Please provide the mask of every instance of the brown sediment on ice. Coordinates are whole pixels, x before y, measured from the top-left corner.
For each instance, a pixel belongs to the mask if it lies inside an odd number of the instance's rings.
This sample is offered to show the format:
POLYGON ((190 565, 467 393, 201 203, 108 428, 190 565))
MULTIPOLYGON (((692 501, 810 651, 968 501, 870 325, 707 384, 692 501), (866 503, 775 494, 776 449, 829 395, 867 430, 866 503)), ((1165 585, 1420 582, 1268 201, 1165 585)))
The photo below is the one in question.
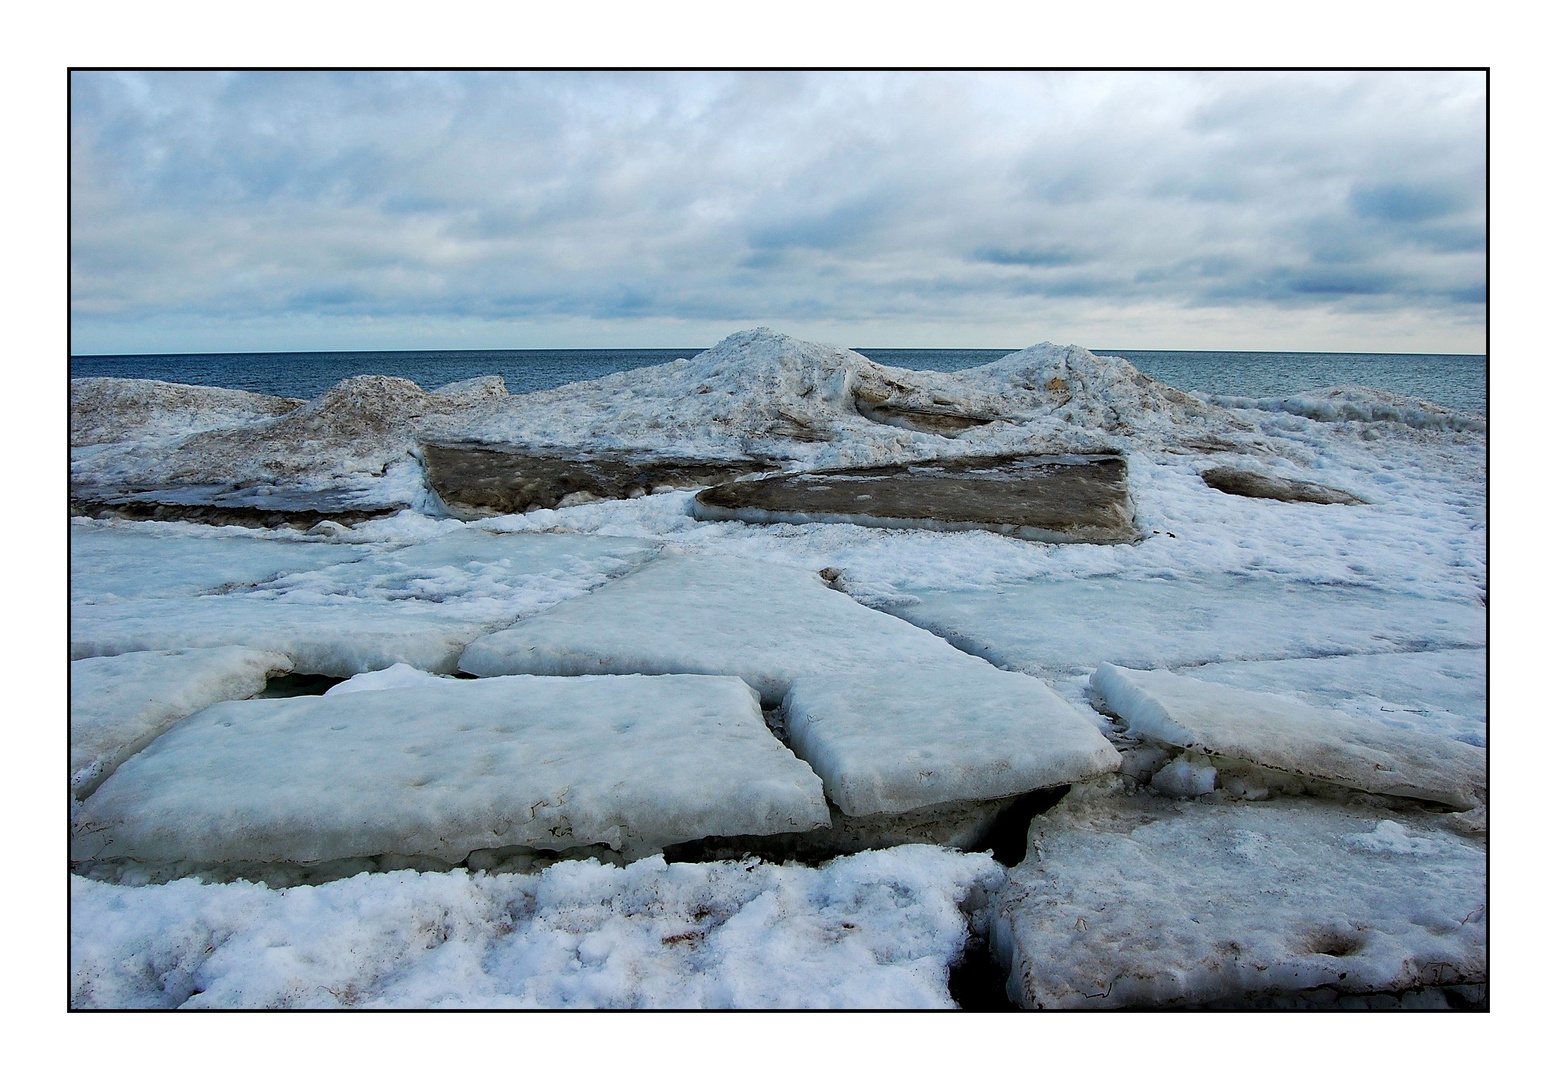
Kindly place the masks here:
POLYGON ((1320 504, 1362 505, 1367 501, 1347 491, 1312 482, 1271 476, 1230 467, 1215 467, 1204 472, 1201 478, 1211 487, 1233 495, 1290 502, 1304 502, 1320 504))
POLYGON ((553 508, 574 496, 580 501, 631 498, 662 489, 700 488, 776 467, 774 462, 752 458, 713 460, 630 453, 564 453, 470 443, 430 442, 421 445, 428 484, 455 515, 477 517, 553 508))
POLYGON ((699 493, 694 502, 694 515, 703 520, 738 520, 753 523, 845 522, 877 527, 954 530, 981 529, 1032 540, 1056 543, 1120 543, 1138 540, 1124 459, 1115 455, 1068 456, 1016 455, 954 459, 856 469, 824 470, 723 484, 699 493))

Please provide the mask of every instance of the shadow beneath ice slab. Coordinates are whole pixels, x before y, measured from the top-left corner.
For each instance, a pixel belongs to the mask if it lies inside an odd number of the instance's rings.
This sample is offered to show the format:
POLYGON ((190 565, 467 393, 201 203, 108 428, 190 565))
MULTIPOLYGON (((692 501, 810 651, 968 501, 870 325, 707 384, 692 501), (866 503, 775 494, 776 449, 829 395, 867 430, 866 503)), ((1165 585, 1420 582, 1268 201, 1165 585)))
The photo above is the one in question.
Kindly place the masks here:
POLYGON ((322 695, 333 686, 345 681, 342 677, 313 674, 293 673, 269 678, 263 691, 254 696, 261 699, 322 695))
POLYGON ((995 958, 986 939, 974 938, 969 943, 961 957, 951 968, 948 983, 949 993, 960 1009, 967 1011, 1018 1011, 1018 1006, 1010 999, 1007 989, 1008 973, 995 958))

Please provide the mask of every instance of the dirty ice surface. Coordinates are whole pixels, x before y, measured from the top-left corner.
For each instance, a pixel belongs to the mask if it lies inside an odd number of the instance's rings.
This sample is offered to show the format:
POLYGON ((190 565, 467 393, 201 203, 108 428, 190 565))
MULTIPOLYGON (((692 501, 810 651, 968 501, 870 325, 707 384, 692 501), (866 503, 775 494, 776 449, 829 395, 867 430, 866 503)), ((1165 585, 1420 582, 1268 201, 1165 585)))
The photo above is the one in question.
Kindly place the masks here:
MULTIPOLYGON (((1486 745, 1486 420, 1357 386, 1278 399, 1201 399, 1148 379, 1126 362, 1073 347, 1035 346, 984 367, 949 374, 886 368, 851 352, 758 329, 690 358, 537 394, 511 396, 494 380, 432 390, 377 375, 350 379, 308 404, 114 381, 73 388, 72 490, 102 494, 211 489, 258 500, 407 508, 391 517, 289 530, 75 518, 72 535, 72 657, 233 645, 282 654, 297 672, 356 677, 314 708, 440 692, 459 666, 484 678, 552 663, 557 673, 685 671, 745 679, 765 700, 771 745, 803 749, 782 700, 811 688, 832 712, 805 753, 830 790, 898 791, 909 756, 878 756, 885 714, 951 748, 944 695, 1010 668, 1034 701, 1052 690, 1087 735, 1122 736, 1088 679, 1100 664, 1175 671, 1212 683, 1306 703, 1387 730, 1486 745), (666 453, 709 461, 769 460, 788 471, 1011 455, 1120 455, 1140 542, 1050 545, 988 533, 697 520, 685 490, 461 522, 428 488, 420 448, 434 442, 508 447, 525 454, 666 453), (1219 466, 1333 488, 1358 496, 1357 505, 1271 501, 1218 491, 1201 478, 1219 466), (762 566, 762 590, 722 576, 731 561, 762 566), (680 575, 677 585, 633 598, 635 587, 680 575), (628 617, 653 600, 659 623, 628 617)), ((980 923, 978 896, 1004 873, 984 857, 897 847, 814 867, 641 861, 625 867, 563 862, 541 873, 381 872, 285 892, 250 883, 128 886, 73 879, 72 991, 81 1006, 211 1004, 949 1004, 946 969, 980 923)), ((1483 849, 1424 814, 1302 797, 1216 803, 1159 797, 1132 775, 1069 825, 1080 860, 1046 867, 1030 856, 1003 901, 1015 955, 1044 955, 1050 982, 1013 978, 1020 1003, 1124 1004, 1129 993, 1087 997, 1120 970, 1142 972, 1140 1001, 1214 1001, 1322 981, 1420 994, 1485 981, 1483 849), (1085 938, 1081 910, 1054 924, 1043 881, 1074 896, 1127 898, 1107 935, 1085 938), (1180 955, 1154 919, 1185 913, 1200 864, 1217 900, 1180 955), (1226 834, 1216 851, 1169 834, 1205 820, 1226 834), (1197 972, 1236 941, 1258 964, 1197 972), (1251 899, 1276 880, 1297 882, 1266 912, 1251 899), (1334 864, 1364 884, 1348 891, 1321 878, 1334 864)), ((986 767, 1022 755, 971 738, 986 767)), ((113 781, 169 735, 120 764, 113 781)))
POLYGON ((1011 997, 1027 1007, 1071 1009, 1250 1003, 1267 994, 1302 1001, 1297 995, 1395 993, 1481 984, 1486 981, 1486 845, 1435 828, 1430 814, 1410 816, 1307 799, 1234 804, 1170 803, 1142 795, 1096 801, 1070 800, 1034 822, 1031 853, 993 900, 992 946, 1008 960, 1011 997))

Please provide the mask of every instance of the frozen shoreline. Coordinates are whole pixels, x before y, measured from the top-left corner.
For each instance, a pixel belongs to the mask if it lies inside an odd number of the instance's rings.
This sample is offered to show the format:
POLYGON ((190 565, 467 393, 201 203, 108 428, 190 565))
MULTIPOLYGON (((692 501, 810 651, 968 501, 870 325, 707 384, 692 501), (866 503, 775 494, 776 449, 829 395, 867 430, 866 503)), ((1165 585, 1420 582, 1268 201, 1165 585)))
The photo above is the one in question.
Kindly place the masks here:
MULTIPOLYGON (((834 590, 921 627, 1047 691, 1126 752, 1116 798, 1177 813, 1154 774, 1174 766, 1133 743, 1086 682, 1100 663, 1167 668, 1423 738, 1485 746, 1486 423, 1423 403, 1358 388, 1279 399, 1206 402, 1145 379, 1123 362, 1044 345, 962 373, 903 372, 839 350, 753 330, 692 359, 514 399, 488 379, 427 392, 401 380, 358 378, 290 410, 270 401, 92 383, 72 460, 72 486, 101 495, 216 487, 261 506, 321 499, 390 511, 370 521, 265 529, 78 518, 72 525, 72 655, 136 655, 138 650, 232 645, 271 650, 301 671, 346 676, 402 664, 445 673, 486 634, 546 626, 546 613, 585 596, 609 605, 614 585, 670 557, 733 559, 830 575, 834 590), (1126 462, 1138 543, 1048 545, 982 532, 887 530, 849 523, 754 524, 698 520, 689 489, 593 500, 464 522, 447 515, 417 459, 417 442, 435 437, 520 447, 774 460, 784 472, 1004 455, 1115 452, 1126 462), (1284 502, 1216 491, 1201 474, 1219 465, 1347 492, 1354 504, 1284 502)), ((402 953, 344 1003, 635 1004, 792 1003, 842 1007, 863 971, 899 961, 853 950, 812 927, 793 948, 829 970, 808 1002, 777 987, 723 999, 705 989, 641 993, 603 940, 598 972, 575 945, 577 997, 503 996, 487 946, 459 945, 438 977, 419 967, 417 995, 387 989, 412 971, 402 953)), ((149 940, 106 928, 229 902, 237 887, 181 880, 163 886, 80 883, 72 962, 78 1006, 161 1000, 148 988, 109 991, 109 972, 144 962, 149 940)), ((971 921, 941 932, 921 958, 941 981, 981 922, 1006 872, 949 851, 933 857, 876 851, 915 907, 956 895, 971 921)), ((1348 802, 1387 823, 1392 813, 1485 857, 1484 831, 1451 828, 1435 808, 1377 804, 1343 787, 1303 798, 1319 807, 1348 802)), ((192 991, 219 984, 241 1004, 302 1004, 304 1000, 243 987, 263 951, 207 969, 186 958, 172 962, 192 991)), ((413 893, 468 870, 386 873, 387 865, 338 886, 413 893)), ((1179 794, 1236 816, 1254 789, 1242 782, 1179 794)), ((261 930, 274 907, 244 907, 233 933, 268 933, 273 948, 305 928, 261 930)), ((650 623, 673 655, 698 618, 697 608, 650 623)), ((642 660, 594 635, 607 670, 646 672, 642 660)), ((829 664, 807 700, 850 688, 849 664, 829 664)), ((1222 1001, 1239 986, 1200 977, 1187 1003, 1222 1001)), ((850 768, 903 754, 872 734, 850 768)), ((697 946, 678 971, 737 968, 697 946)), ((934 667, 902 676, 902 690, 942 685, 934 667)), ((951 1003, 904 982, 903 1007, 951 1003)), ((854 648, 841 630, 812 641, 821 652, 854 648)), ((509 886, 473 864, 473 888, 509 886)), ((1398 889, 1428 889, 1402 861, 1398 889)), ((957 705, 938 702, 935 715, 950 720, 957 705)), ((1082 788, 1060 805, 1074 815, 1082 788)))

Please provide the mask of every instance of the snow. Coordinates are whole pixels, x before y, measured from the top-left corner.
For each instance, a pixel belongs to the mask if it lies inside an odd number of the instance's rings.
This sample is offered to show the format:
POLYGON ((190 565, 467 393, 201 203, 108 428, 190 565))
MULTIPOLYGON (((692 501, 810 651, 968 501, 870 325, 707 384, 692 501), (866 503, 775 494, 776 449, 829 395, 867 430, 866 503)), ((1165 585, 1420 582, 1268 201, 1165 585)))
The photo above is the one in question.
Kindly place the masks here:
POLYGON ((248 698, 264 689, 269 676, 290 671, 290 660, 282 654, 238 647, 136 653, 71 661, 70 675, 70 783, 72 799, 84 799, 125 760, 139 751, 175 722, 218 701, 248 698))
POLYGON ((397 663, 385 669, 357 674, 327 689, 322 696, 328 697, 334 695, 440 684, 443 680, 440 676, 420 670, 404 663, 397 663))
POLYGON ((606 673, 695 673, 739 676, 758 691, 767 707, 778 706, 796 676, 875 672, 890 666, 903 670, 905 678, 938 678, 955 672, 989 670, 986 664, 957 651, 934 635, 859 604, 827 586, 816 574, 752 560, 667 553, 640 569, 586 595, 559 604, 508 629, 474 641, 460 660, 459 669, 480 676, 520 673, 567 675, 606 673))
POLYGON ((1371 793, 1409 797, 1469 809, 1486 802, 1485 750, 1438 737, 1388 728, 1373 721, 1314 707, 1287 697, 1227 687, 1164 671, 1136 671, 1104 663, 1093 673, 1092 684, 1113 711, 1129 724, 1129 734, 1216 757, 1371 793))
POLYGON ((968 941, 967 909, 1002 880, 1001 868, 986 854, 964 855, 930 847, 911 846, 839 858, 817 869, 750 861, 668 865, 657 856, 619 868, 588 861, 560 863, 537 875, 394 872, 278 891, 245 882, 205 885, 186 879, 139 889, 71 878, 71 1005, 81 1008, 952 1008, 946 974, 968 941))
POLYGON ((990 799, 1079 781, 1118 768, 1118 755, 1094 724, 1033 677, 990 669, 949 672, 940 677, 932 668, 925 678, 898 671, 840 677, 814 676, 794 679, 783 706, 790 745, 821 776, 828 798, 848 816, 900 812, 950 801, 990 799))
POLYGON ((1214 805, 1170 802, 1146 796, 1090 801, 1073 797, 1035 821, 1031 839, 1035 847, 994 900, 991 943, 1010 962, 1012 998, 1031 1008, 1125 1008, 1249 1002, 1253 995, 1294 995, 1318 989, 1358 994, 1482 982, 1487 978, 1486 845, 1437 830, 1428 815, 1410 816, 1306 800, 1214 805))
POLYGON ((472 851, 516 846, 555 851, 601 843, 619 851, 642 851, 712 835, 760 835, 825 827, 829 819, 820 780, 767 730, 752 691, 737 680, 693 676, 556 679, 522 676, 487 680, 458 680, 332 696, 241 701, 215 705, 185 720, 125 764, 86 801, 73 824, 72 857, 77 860, 130 859, 146 864, 313 863, 389 854, 462 862, 472 851))

